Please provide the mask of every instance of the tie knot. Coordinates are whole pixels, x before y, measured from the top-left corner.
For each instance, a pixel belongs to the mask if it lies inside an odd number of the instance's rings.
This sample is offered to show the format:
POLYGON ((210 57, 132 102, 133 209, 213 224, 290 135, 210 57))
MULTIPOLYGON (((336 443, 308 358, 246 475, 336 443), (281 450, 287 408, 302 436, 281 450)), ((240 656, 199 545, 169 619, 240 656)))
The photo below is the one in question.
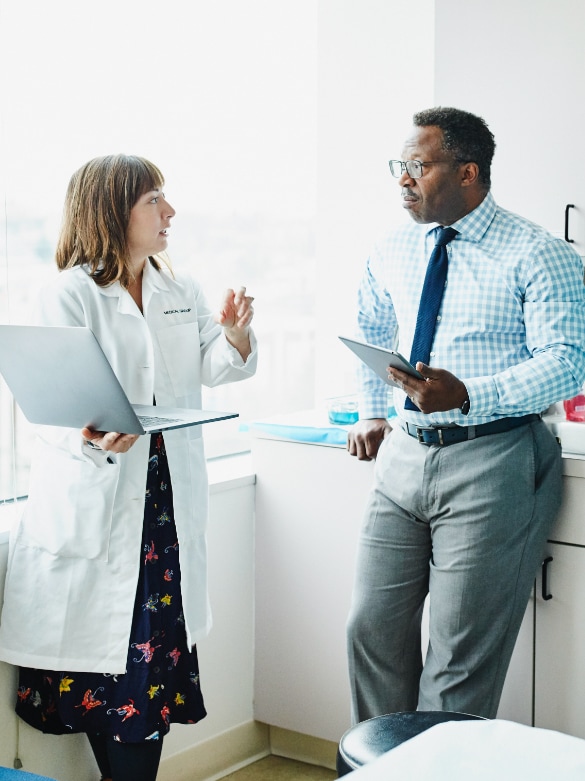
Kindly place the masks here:
POLYGON ((458 231, 451 227, 444 228, 440 227, 437 234, 435 246, 444 246, 450 242, 457 235, 458 231))

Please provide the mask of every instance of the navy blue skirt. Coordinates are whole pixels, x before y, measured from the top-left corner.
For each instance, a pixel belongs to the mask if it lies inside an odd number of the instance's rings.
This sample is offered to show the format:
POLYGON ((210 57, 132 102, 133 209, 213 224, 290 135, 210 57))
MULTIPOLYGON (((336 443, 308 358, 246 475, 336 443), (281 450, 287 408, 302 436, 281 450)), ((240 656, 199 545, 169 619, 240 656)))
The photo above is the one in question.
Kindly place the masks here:
MULTIPOLYGON (((178 543, 174 519, 172 489, 163 436, 159 433, 151 436, 142 542, 140 552, 140 570, 125 673, 115 675, 20 668, 16 713, 29 724, 45 733, 60 734, 81 732, 102 733, 122 742, 140 742, 161 737, 168 732, 172 722, 195 723, 206 716, 200 685, 196 646, 190 650, 187 646, 181 594, 178 543)), ((108 642, 108 637, 100 637, 99 627, 95 627, 96 642, 108 642)))

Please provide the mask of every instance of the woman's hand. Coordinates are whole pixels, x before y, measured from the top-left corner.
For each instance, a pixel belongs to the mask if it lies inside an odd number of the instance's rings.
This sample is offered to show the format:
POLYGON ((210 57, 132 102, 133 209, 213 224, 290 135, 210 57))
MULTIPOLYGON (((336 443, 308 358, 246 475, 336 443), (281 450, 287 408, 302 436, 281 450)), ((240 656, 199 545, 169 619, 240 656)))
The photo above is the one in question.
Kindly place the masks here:
POLYGON ((88 428, 82 428, 81 435, 84 441, 90 443, 94 448, 115 453, 124 453, 128 451, 138 439, 139 435, 126 434, 122 434, 115 432, 107 432, 93 431, 88 428))
POLYGON ((245 362, 251 351, 249 335, 249 327, 254 314, 254 309, 252 305, 254 298, 246 295, 246 288, 242 287, 236 292, 232 289, 227 289, 215 321, 224 327, 226 337, 230 344, 237 349, 245 362))

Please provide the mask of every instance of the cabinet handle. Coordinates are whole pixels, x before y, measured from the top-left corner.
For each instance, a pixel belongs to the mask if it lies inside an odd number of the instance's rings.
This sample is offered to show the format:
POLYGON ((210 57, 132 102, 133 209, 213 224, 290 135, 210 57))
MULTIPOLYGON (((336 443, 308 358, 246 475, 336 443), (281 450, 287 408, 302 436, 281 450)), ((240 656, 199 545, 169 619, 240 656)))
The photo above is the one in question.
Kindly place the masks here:
POLYGON ((553 556, 549 556, 545 558, 542 564, 542 600, 548 600, 552 599, 552 594, 548 592, 548 566, 553 560, 553 556))
POLYGON ((576 205, 572 204, 567 204, 565 208, 565 222, 564 235, 565 241, 570 243, 574 243, 573 239, 569 238, 569 209, 574 209, 576 205))

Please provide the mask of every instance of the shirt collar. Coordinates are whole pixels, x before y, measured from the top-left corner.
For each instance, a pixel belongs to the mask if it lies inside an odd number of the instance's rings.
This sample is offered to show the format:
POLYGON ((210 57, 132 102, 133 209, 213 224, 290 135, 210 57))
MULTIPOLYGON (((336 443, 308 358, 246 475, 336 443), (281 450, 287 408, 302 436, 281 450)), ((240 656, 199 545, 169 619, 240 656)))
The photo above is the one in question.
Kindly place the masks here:
MULTIPOLYGON (((490 190, 484 199, 476 208, 454 223, 450 226, 456 230, 467 240, 473 242, 479 242, 483 237, 493 220, 496 213, 497 206, 490 190)), ((439 226, 435 224, 427 230, 427 236, 439 226)))
MULTIPOLYGON (((158 290, 168 291, 168 285, 164 274, 156 270, 152 265, 150 261, 146 261, 143 272, 143 291, 147 288, 151 288, 153 291, 158 290)), ((119 281, 117 281, 105 287, 100 287, 100 291, 103 295, 113 297, 120 297, 123 289, 119 281)))
POLYGON ((161 267, 161 271, 159 271, 154 267, 150 261, 147 261, 144 268, 143 275, 143 289, 145 285, 154 289, 168 291, 169 289, 167 282, 166 276, 163 272, 165 265, 159 260, 159 264, 161 267))

